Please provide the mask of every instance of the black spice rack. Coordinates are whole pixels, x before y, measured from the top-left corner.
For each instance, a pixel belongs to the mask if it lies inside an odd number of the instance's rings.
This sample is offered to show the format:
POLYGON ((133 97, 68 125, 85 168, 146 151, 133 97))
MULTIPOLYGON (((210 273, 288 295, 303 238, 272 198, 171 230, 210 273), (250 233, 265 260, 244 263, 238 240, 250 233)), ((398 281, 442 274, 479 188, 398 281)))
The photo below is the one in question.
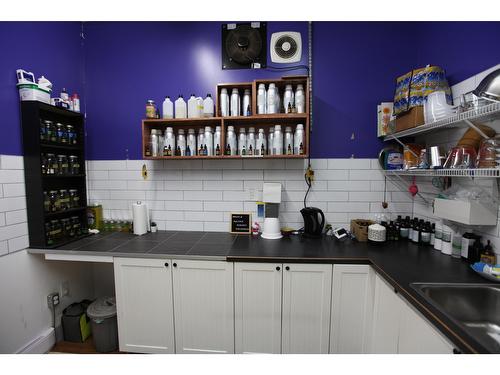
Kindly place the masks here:
POLYGON ((21 106, 21 116, 26 194, 29 241, 30 248, 54 248, 79 239, 88 235, 86 209, 85 205, 87 201, 84 142, 85 138, 84 118, 82 114, 35 101, 22 101, 21 106), (42 155, 47 153, 78 156, 80 169, 78 174, 55 175, 42 174, 42 155), (46 212, 44 206, 44 191, 59 190, 77 189, 79 196, 79 206, 55 212, 46 212), (63 144, 42 140, 40 130, 44 120, 73 126, 76 134, 77 145, 63 144), (46 224, 54 220, 60 221, 77 217, 81 227, 71 227, 74 231, 62 229, 54 234, 55 240, 47 243, 47 231, 52 231, 50 227, 46 229, 46 224))

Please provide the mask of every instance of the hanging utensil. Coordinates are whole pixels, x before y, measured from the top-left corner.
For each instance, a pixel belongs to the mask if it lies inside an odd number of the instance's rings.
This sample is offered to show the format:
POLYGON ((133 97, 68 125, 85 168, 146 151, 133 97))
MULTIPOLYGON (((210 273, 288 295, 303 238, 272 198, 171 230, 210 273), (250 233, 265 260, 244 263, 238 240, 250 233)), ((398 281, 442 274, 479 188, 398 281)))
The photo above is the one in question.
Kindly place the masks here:
POLYGON ((385 209, 387 209, 388 205, 388 203, 386 199, 387 185, 387 176, 384 176, 384 198, 382 203, 382 207, 385 209))
POLYGON ((415 183, 415 176, 413 176, 412 184, 409 186, 408 190, 410 194, 414 197, 418 194, 418 187, 415 183))

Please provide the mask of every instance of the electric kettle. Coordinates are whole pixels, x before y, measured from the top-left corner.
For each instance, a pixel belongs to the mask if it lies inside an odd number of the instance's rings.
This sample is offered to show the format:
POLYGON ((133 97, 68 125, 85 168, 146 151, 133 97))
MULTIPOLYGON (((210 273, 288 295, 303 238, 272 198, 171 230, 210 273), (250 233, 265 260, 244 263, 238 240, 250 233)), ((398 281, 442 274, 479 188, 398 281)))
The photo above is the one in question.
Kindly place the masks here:
POLYGON ((306 207, 300 210, 304 220, 304 230, 303 235, 307 237, 321 237, 325 223, 325 218, 324 214, 321 209, 313 207, 306 207))

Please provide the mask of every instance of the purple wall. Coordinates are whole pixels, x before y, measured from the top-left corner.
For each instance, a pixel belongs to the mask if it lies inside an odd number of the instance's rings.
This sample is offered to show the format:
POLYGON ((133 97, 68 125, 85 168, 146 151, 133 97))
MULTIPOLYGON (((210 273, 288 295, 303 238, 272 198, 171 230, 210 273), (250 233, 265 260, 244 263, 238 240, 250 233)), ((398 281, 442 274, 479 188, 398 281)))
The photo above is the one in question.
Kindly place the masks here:
MULTIPOLYGON (((38 76, 44 74, 53 82, 56 94, 63 87, 83 94, 83 73, 85 65, 85 106, 87 114, 89 159, 107 159, 140 158, 140 126, 146 99, 153 99, 160 103, 166 94, 175 98, 180 92, 186 96, 193 92, 201 96, 213 91, 217 82, 251 81, 256 78, 278 77, 283 75, 277 72, 244 70, 222 71, 220 67, 220 22, 84 22, 85 44, 82 49, 79 35, 81 22, 0 22, 0 48, 5 52, 0 60, 0 100, 6 137, 0 137, 0 154, 20 154, 19 106, 14 72, 17 67, 32 71, 38 76), (26 40, 25 47, 19 50, 17 40, 26 40)), ((500 62, 500 49, 496 48, 500 35, 500 22, 315 22, 313 26, 313 132, 311 142, 312 157, 375 157, 382 144, 376 138, 376 106, 379 101, 392 100, 395 77, 426 63, 439 65, 446 69, 451 85, 500 62)), ((269 22, 268 37, 274 31, 299 30, 305 42, 302 63, 307 64, 307 22, 269 22)))
POLYGON ((0 139, 0 154, 22 155, 18 94, 16 86, 17 81, 15 71, 20 68, 34 73, 36 78, 43 75, 53 83, 54 92, 59 92, 64 87, 73 92, 83 93, 82 75, 83 71, 83 57, 80 36, 81 22, 0 22, 0 48, 2 52, 0 60, 0 106, 2 117, 2 135, 0 139))
MULTIPOLYGON (((251 81, 257 78, 268 78, 279 77, 283 74, 261 70, 221 70, 221 23, 217 22, 92 22, 84 24, 85 39, 87 95, 88 159, 141 159, 141 120, 144 116, 146 99, 154 99, 159 105, 167 94, 175 100, 181 92, 187 100, 191 93, 204 97, 208 92, 214 96, 216 84, 222 82, 236 82, 251 81)), ((268 37, 274 31, 301 31, 304 43, 302 64, 307 64, 307 22, 273 22, 268 24, 268 37)), ((292 71, 284 74, 305 74, 305 71, 292 71)))

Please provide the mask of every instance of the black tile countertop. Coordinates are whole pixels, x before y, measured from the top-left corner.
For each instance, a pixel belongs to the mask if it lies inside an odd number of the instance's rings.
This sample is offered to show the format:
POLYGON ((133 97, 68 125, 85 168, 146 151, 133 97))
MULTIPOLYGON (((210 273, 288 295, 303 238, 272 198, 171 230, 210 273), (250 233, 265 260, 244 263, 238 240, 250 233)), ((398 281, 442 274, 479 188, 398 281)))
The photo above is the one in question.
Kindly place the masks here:
POLYGON ((341 242, 331 237, 320 239, 305 239, 300 236, 293 236, 279 240, 270 240, 244 235, 233 235, 228 233, 180 232, 161 231, 154 234, 150 233, 139 237, 123 233, 104 233, 91 236, 55 249, 29 249, 29 252, 45 254, 49 253, 83 255, 96 255, 134 257, 223 260, 238 262, 315 263, 326 262, 330 263, 369 264, 419 311, 425 316, 463 353, 486 353, 491 352, 472 337, 456 322, 432 305, 412 288, 410 284, 415 282, 434 283, 488 283, 475 273, 464 261, 446 256, 430 247, 423 247, 404 241, 384 243, 382 246, 348 240, 341 242))

